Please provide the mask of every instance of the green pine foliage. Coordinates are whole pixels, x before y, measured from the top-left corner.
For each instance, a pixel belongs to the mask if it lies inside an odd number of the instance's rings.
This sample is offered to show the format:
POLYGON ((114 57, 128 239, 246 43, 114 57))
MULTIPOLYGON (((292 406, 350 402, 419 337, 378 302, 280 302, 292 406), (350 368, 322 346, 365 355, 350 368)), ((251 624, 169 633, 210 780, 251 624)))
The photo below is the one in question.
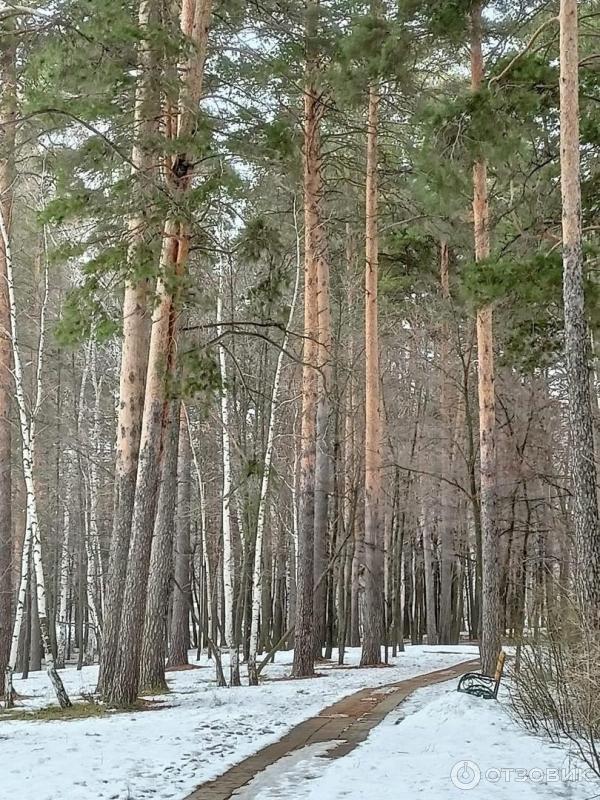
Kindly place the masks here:
MULTIPOLYGON (((117 0, 64 0, 56 5, 55 23, 34 36, 23 60, 23 107, 29 135, 44 146, 44 165, 52 187, 39 222, 59 229, 51 254, 53 268, 74 275, 72 291, 63 308, 58 334, 62 342, 78 342, 93 329, 104 338, 118 335, 120 296, 127 277, 156 279, 163 223, 167 214, 190 223, 193 233, 190 272, 178 287, 187 314, 202 320, 214 312, 215 288, 205 277, 214 271, 219 225, 229 231, 234 269, 244 273, 238 317, 282 324, 287 315, 297 235, 301 237, 302 97, 307 53, 314 59, 312 75, 324 104, 322 169, 333 292, 340 303, 346 289, 345 264, 348 230, 362 249, 365 104, 369 85, 376 81, 381 94, 379 162, 382 302, 398 309, 420 297, 438 313, 440 239, 448 240, 453 254, 453 305, 467 320, 479 302, 495 303, 501 351, 528 369, 560 356, 561 316, 560 300, 557 28, 550 24, 529 51, 522 52, 533 31, 550 15, 545 10, 531 17, 500 0, 483 4, 486 76, 482 89, 473 95, 468 74, 469 17, 474 0, 432 0, 371 4, 349 0, 307 5, 291 0, 254 7, 234 1, 221 4, 213 21, 203 103, 193 133, 183 141, 166 141, 161 131, 143 145, 163 164, 184 151, 196 171, 192 189, 182 201, 172 198, 161 177, 144 185, 131 169, 132 120, 138 44, 137 3, 117 0), (492 255, 486 264, 472 264, 472 163, 481 157, 487 160, 490 191, 492 255), (139 210, 141 193, 149 236, 134 258, 127 257, 127 219, 139 210), (300 224, 297 232, 290 223, 292 196, 300 224), (533 341, 553 341, 546 354, 533 341)), ((581 109, 583 225, 592 232, 598 217, 598 77, 592 39, 582 38, 581 109)), ((186 50, 174 20, 162 16, 146 33, 162 64, 158 78, 162 98, 175 96, 179 79, 172 67, 186 50)), ((214 389, 214 352, 188 361, 185 381, 194 393, 214 389)), ((587 237, 589 317, 596 324, 594 234, 587 237)))

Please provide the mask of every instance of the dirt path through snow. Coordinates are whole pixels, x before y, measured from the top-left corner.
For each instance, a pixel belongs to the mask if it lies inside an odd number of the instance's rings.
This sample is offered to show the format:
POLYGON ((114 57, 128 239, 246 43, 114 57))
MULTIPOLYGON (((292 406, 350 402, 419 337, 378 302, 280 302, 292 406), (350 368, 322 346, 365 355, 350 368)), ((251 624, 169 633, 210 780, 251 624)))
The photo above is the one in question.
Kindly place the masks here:
POLYGON ((325 709, 317 715, 299 724, 277 742, 264 748, 231 768, 222 775, 199 786, 186 800, 229 800, 235 798, 251 797, 253 793, 249 784, 259 782, 264 786, 268 781, 268 769, 282 759, 295 761, 300 751, 318 753, 325 758, 338 758, 345 755, 366 739, 370 731, 415 690, 452 679, 477 668, 478 660, 469 660, 444 669, 423 674, 398 682, 357 692, 325 709))

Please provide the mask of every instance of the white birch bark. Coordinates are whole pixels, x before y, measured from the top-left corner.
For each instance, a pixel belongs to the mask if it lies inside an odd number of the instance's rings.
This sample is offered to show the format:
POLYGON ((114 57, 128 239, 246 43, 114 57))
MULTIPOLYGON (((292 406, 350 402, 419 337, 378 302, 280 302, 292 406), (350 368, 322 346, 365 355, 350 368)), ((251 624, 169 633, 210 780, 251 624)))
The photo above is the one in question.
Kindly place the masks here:
POLYGON ((105 577, 101 553, 100 540, 98 524, 98 501, 99 479, 98 474, 102 451, 101 442, 101 401, 103 385, 103 377, 98 378, 95 361, 92 376, 95 400, 94 409, 93 439, 94 445, 94 457, 90 469, 90 479, 93 501, 91 508, 93 512, 93 546, 97 594, 98 598, 97 602, 101 623, 101 627, 104 614, 105 582, 105 577))
POLYGON ((91 456, 88 461, 89 518, 88 527, 88 537, 86 541, 87 565, 88 599, 95 631, 96 647, 100 647, 101 641, 104 596, 104 580, 100 550, 100 546, 98 526, 98 465, 100 457, 100 407, 103 379, 98 377, 96 357, 97 353, 95 343, 93 343, 90 355, 90 375, 94 393, 94 401, 91 434, 88 438, 88 453, 91 448, 91 456))
POLYGON ((63 504, 63 537, 62 535, 59 581, 59 602, 56 637, 57 643, 57 652, 56 665, 58 669, 65 667, 68 636, 68 611, 69 589, 70 559, 71 524, 72 480, 72 463, 73 455, 70 450, 67 455, 65 494, 63 504))
POLYGON ((248 677, 250 685, 258 685, 258 676, 256 670, 256 661, 258 646, 260 613, 262 590, 262 554, 270 471, 272 463, 275 429, 276 415, 283 362, 289 339, 289 331, 293 322, 299 288, 302 264, 301 259, 300 237, 298 229, 296 210, 294 206, 294 223, 296 235, 296 271, 294 289, 285 332, 282 345, 278 355, 273 383, 267 439, 259 499, 252 584, 252 601, 251 624, 248 665, 248 677))
MULTIPOLYGON (((19 642, 23 623, 28 586, 30 565, 32 557, 33 527, 31 519, 29 502, 26 504, 26 527, 22 550, 19 586, 15 619, 11 641, 11 647, 5 675, 5 703, 7 708, 11 708, 14 702, 13 677, 17 659, 19 642)), ((48 293, 48 272, 46 260, 44 276, 44 296, 40 316, 40 333, 36 365, 36 395, 33 413, 27 421, 30 439, 35 439, 35 421, 41 403, 42 393, 41 375, 45 337, 45 323, 48 293)), ((6 278, 9 297, 9 316, 12 330, 8 332, 14 352, 15 345, 16 309, 13 308, 14 300, 14 288, 12 274, 12 258, 9 238, 3 214, 0 210, 0 229, 5 250, 6 266, 6 278)), ((33 464, 33 448, 32 446, 29 462, 33 464)), ((17 381, 16 360, 14 377, 17 381)), ((25 469, 25 453, 23 453, 23 463, 25 469)), ((21 374, 21 365, 19 360, 19 374, 21 374)), ((24 393, 21 379, 21 392, 24 393)), ((22 407, 19 402, 19 413, 22 407)))
MULTIPOLYGON (((34 477, 35 421, 41 404, 42 394, 41 372, 42 372, 45 338, 45 321, 48 293, 48 280, 47 261, 45 271, 45 290, 40 319, 40 332, 36 373, 36 397, 33 414, 28 413, 25 397, 23 372, 17 335, 17 317, 11 247, 3 211, 0 207, 0 232, 4 245, 6 264, 6 277, 9 301, 10 323, 10 332, 14 369, 13 373, 21 434, 23 475, 26 489, 26 513, 27 525, 23 550, 30 550, 35 575, 37 604, 46 668, 61 707, 70 707, 71 703, 56 669, 49 633, 45 583, 41 547, 41 540, 37 508, 37 500, 34 477)), ((7 670, 7 688, 12 689, 12 674, 16 663, 11 657, 7 670)), ((24 551, 22 565, 28 561, 24 551)), ((22 567, 21 582, 26 568, 22 567)), ((8 691, 7 698, 12 694, 8 691)), ((20 615, 22 623, 22 609, 20 615)))
POLYGON ((9 657, 4 678, 4 686, 5 708, 11 708, 14 704, 13 677, 18 655, 19 641, 23 623, 28 584, 32 531, 28 517, 27 521, 21 556, 21 563, 18 594, 9 657))
POLYGON ((85 663, 93 663, 98 649, 99 623, 98 610, 95 595, 95 574, 93 548, 93 535, 92 528, 95 522, 95 501, 93 495, 91 471, 91 462, 94 460, 89 458, 90 436, 84 437, 86 401, 86 391, 90 373, 95 371, 95 345, 91 334, 86 346, 78 402, 77 428, 80 452, 87 452, 86 463, 81 466, 82 478, 85 484, 86 490, 84 501, 84 541, 87 565, 86 570, 86 596, 88 613, 87 632, 87 643, 85 657, 85 663))
MULTIPOLYGON (((223 559, 224 603, 224 621, 225 635, 230 655, 230 685, 239 685, 239 650, 235 635, 234 600, 235 555, 231 523, 232 505, 231 452, 228 390, 227 383, 227 368, 225 348, 219 343, 219 359, 221 382, 220 402, 221 410, 223 478, 222 505, 223 559)), ((223 302, 225 270, 225 259, 221 257, 219 265, 219 285, 217 301, 217 336, 223 336, 223 302)))

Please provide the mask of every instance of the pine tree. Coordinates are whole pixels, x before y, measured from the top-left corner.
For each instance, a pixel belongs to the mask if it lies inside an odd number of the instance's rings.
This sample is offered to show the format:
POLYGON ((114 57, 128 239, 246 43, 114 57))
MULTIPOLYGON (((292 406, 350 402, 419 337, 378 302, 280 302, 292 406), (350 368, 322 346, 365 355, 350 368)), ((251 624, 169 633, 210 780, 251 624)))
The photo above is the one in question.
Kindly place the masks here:
MULTIPOLYGON (((109 559, 103 645, 99 679, 99 690, 104 693, 111 684, 115 673, 123 596, 127 566, 134 501, 143 407, 149 336, 147 299, 149 283, 144 276, 135 275, 143 258, 149 232, 144 210, 141 206, 129 221, 128 257, 130 274, 126 281, 123 302, 123 343, 121 357, 113 520, 109 559)), ((156 153, 152 153, 152 141, 156 135, 159 112, 157 52, 148 39, 158 19, 158 4, 153 0, 141 0, 138 12, 140 43, 138 48, 139 76, 135 92, 134 122, 132 156, 132 178, 142 191, 141 197, 148 197, 147 184, 157 178, 155 166, 156 153)))
POLYGON ((577 594, 583 615, 597 628, 600 603, 600 557, 598 508, 592 410, 590 393, 589 336, 585 310, 581 208, 579 123, 578 34, 578 14, 576 0, 562 0, 560 7, 560 118, 562 218, 563 286, 565 329, 565 347, 569 396, 569 419, 574 507, 577 594))
MULTIPOLYGON (((496 459, 496 426, 494 364, 493 313, 491 305, 487 305, 477 310, 478 394, 479 402, 480 454, 480 500, 482 531, 482 559, 483 575, 481 641, 480 647, 483 673, 489 675, 494 674, 500 647, 500 620, 496 499, 497 464, 496 459)), ((485 261, 490 255, 488 192, 487 183, 487 166, 485 160, 479 159, 473 166, 473 213, 476 262, 485 261)), ((481 5, 476 4, 471 13, 471 68, 473 93, 481 90, 484 74, 484 67, 482 50, 481 5)))
POLYGON ((382 415, 380 395, 379 346, 378 323, 378 194, 377 175, 378 163, 377 140, 378 135, 379 87, 373 83, 369 89, 367 129, 366 204, 365 329, 365 549, 365 582, 361 663, 363 666, 377 664, 381 661, 381 646, 383 642, 383 549, 382 444, 382 415))

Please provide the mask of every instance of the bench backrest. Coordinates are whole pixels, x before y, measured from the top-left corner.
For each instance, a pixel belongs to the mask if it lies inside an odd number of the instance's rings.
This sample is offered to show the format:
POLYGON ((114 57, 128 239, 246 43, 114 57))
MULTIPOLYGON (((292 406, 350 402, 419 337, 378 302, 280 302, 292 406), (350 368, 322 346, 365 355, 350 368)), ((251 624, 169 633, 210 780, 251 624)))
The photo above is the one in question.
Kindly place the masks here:
POLYGON ((506 655, 504 651, 501 651, 498 657, 494 678, 496 682, 500 682, 503 672, 506 655))
POLYGON ((497 696, 500 684, 502 677, 506 658, 506 654, 502 649, 498 657, 494 679, 495 683, 494 692, 494 696, 497 696))

